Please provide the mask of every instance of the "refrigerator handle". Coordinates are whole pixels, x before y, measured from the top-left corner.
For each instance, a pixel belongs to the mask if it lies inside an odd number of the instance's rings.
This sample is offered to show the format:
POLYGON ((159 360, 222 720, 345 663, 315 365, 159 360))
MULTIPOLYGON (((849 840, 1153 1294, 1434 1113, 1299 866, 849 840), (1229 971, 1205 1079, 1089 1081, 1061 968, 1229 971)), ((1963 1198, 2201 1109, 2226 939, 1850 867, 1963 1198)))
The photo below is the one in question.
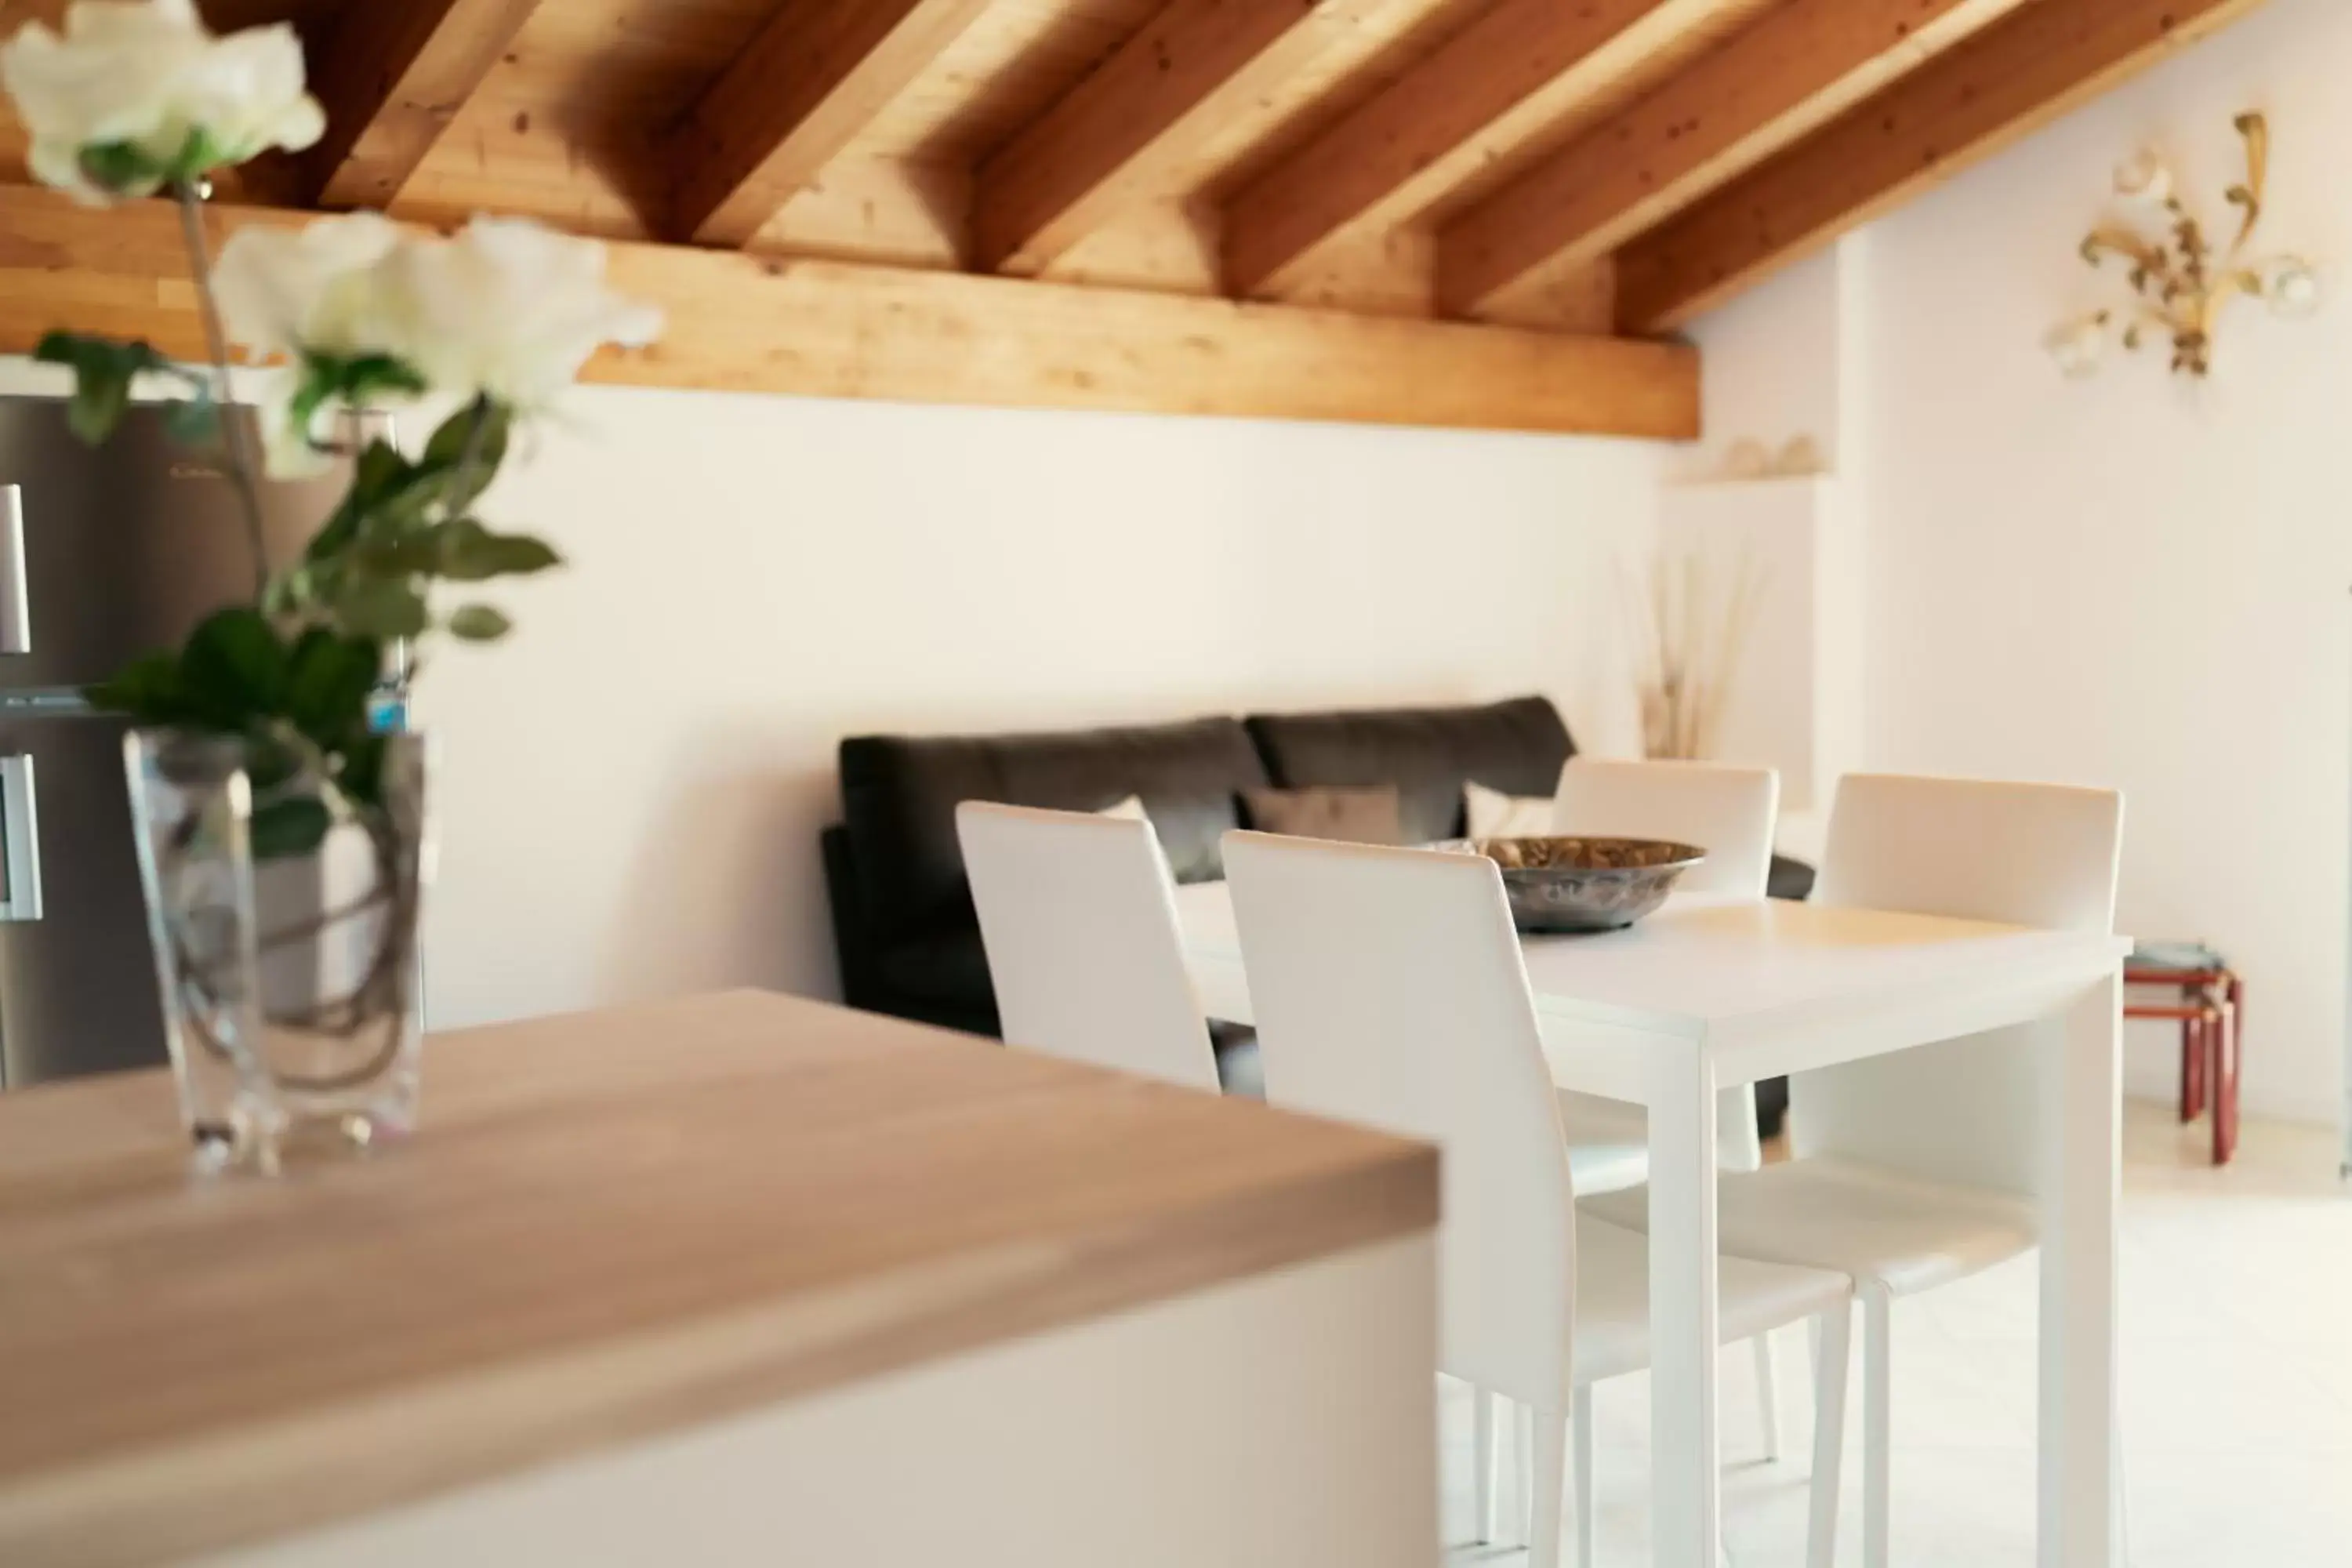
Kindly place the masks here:
POLYGON ((22 655, 32 651, 24 538, 24 518, 21 487, 15 484, 0 485, 0 655, 22 655))
POLYGON ((5 887, 0 889, 0 922, 29 922, 42 920, 42 891, 34 763, 31 754, 16 753, 0 757, 0 873, 5 873, 5 887))

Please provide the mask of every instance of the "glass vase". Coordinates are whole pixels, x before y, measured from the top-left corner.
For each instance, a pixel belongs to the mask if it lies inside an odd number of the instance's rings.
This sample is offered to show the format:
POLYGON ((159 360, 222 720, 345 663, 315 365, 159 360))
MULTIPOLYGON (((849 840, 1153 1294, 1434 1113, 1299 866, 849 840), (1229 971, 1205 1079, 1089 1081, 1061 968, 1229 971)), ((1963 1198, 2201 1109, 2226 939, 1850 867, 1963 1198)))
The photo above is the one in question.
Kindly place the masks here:
POLYGON ((418 735, 386 735, 377 803, 337 805, 324 838, 302 853, 256 856, 253 816, 280 795, 321 794, 315 780, 301 775, 257 795, 242 740, 167 729, 135 731, 126 738, 126 762, 159 984, 184 1117, 200 1167, 247 1165, 274 1172, 290 1152, 364 1148, 413 1129, 417 1120, 422 1027, 418 931, 431 862, 425 743, 418 735))

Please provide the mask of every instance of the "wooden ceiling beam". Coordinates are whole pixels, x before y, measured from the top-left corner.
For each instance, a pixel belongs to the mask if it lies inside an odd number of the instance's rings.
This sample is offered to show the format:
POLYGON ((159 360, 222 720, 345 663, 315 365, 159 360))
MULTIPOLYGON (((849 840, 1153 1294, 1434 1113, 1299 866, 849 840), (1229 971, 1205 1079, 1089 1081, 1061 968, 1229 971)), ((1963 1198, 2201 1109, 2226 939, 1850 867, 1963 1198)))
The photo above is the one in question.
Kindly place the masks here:
MULTIPOLYGON (((1328 311, 956 273, 760 258, 731 250, 623 242, 610 247, 608 277, 613 288, 662 308, 667 319, 662 340, 646 351, 603 351, 585 368, 586 380, 632 384, 901 401, 1691 438, 1698 433, 1698 359, 1687 346, 1328 311)), ((53 327, 144 339, 179 357, 199 356, 204 342, 173 205, 155 199, 95 211, 32 187, 0 185, 0 353, 28 352, 53 327)), ((205 217, 215 244, 247 226, 296 226, 306 214, 213 204, 205 217)))
POLYGON ((310 64, 311 89, 326 110, 328 132, 299 163, 299 196, 304 204, 333 208, 389 206, 452 121, 482 83, 536 8, 540 0, 363 0, 345 6, 310 64))
POLYGON ((677 185, 667 232, 680 239, 712 246, 742 247, 922 72, 987 8, 987 0, 783 0, 748 47, 698 100, 667 140, 663 153, 677 185))
POLYGON ((1350 225, 1410 216, 1411 194, 1419 177, 1502 123, 1555 121, 1628 68, 1694 26, 1705 25, 1748 0, 1594 0, 1573 5, 1555 0, 1499 0, 1416 66, 1255 179, 1226 204, 1223 222, 1223 265, 1229 291, 1241 296, 1278 294, 1289 287, 1317 247, 1350 225))
POLYGON ((1439 235, 1437 295, 1443 312, 1465 317, 1542 268, 1589 262, 1839 114, 1870 93, 2015 7, 2021 0, 1788 0, 1621 113, 1577 139, 1449 224, 1439 235))
POLYGON ((1171 0, 1145 26, 1052 107, 981 163, 975 174, 971 240, 975 264, 983 270, 1034 274, 1131 205, 1174 194, 1167 188, 1172 172, 1244 107, 1309 61, 1332 33, 1379 9, 1380 0, 1171 0))
POLYGON ((2252 11, 2262 0, 2036 0, 1619 252, 1619 320, 1629 331, 1670 331, 1741 289, 2015 142, 2074 107, 2252 11))

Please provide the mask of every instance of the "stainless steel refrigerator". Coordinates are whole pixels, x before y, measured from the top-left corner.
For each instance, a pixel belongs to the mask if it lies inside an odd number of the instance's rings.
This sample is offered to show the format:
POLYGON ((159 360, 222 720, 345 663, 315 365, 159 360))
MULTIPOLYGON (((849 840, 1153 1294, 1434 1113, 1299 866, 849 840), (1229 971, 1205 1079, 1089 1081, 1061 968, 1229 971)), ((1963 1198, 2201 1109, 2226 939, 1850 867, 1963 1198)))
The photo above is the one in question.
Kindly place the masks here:
MULTIPOLYGON (((163 1062, 166 1053, 134 851, 118 721, 89 712, 78 691, 137 655, 178 644, 205 614, 252 593, 252 573, 239 501, 228 479, 166 438, 160 409, 134 406, 109 443, 93 449, 70 434, 60 399, 0 395, 0 1088, 163 1062)), ((342 493, 344 474, 298 484, 266 484, 262 508, 273 560, 289 560, 342 493)))

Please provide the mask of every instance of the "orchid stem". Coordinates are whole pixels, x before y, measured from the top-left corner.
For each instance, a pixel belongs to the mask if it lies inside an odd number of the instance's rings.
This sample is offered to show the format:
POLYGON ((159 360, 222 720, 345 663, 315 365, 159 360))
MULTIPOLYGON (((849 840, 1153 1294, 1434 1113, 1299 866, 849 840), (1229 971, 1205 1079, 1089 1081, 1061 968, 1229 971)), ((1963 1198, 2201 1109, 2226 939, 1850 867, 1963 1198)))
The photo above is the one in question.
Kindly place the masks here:
POLYGON ((236 416, 227 342, 215 296, 208 246, 203 220, 203 194, 195 180, 177 181, 174 189, 215 382, 215 404, 231 477, 239 497, 253 561, 257 597, 266 595, 271 579, 256 467, 246 428, 236 416))

